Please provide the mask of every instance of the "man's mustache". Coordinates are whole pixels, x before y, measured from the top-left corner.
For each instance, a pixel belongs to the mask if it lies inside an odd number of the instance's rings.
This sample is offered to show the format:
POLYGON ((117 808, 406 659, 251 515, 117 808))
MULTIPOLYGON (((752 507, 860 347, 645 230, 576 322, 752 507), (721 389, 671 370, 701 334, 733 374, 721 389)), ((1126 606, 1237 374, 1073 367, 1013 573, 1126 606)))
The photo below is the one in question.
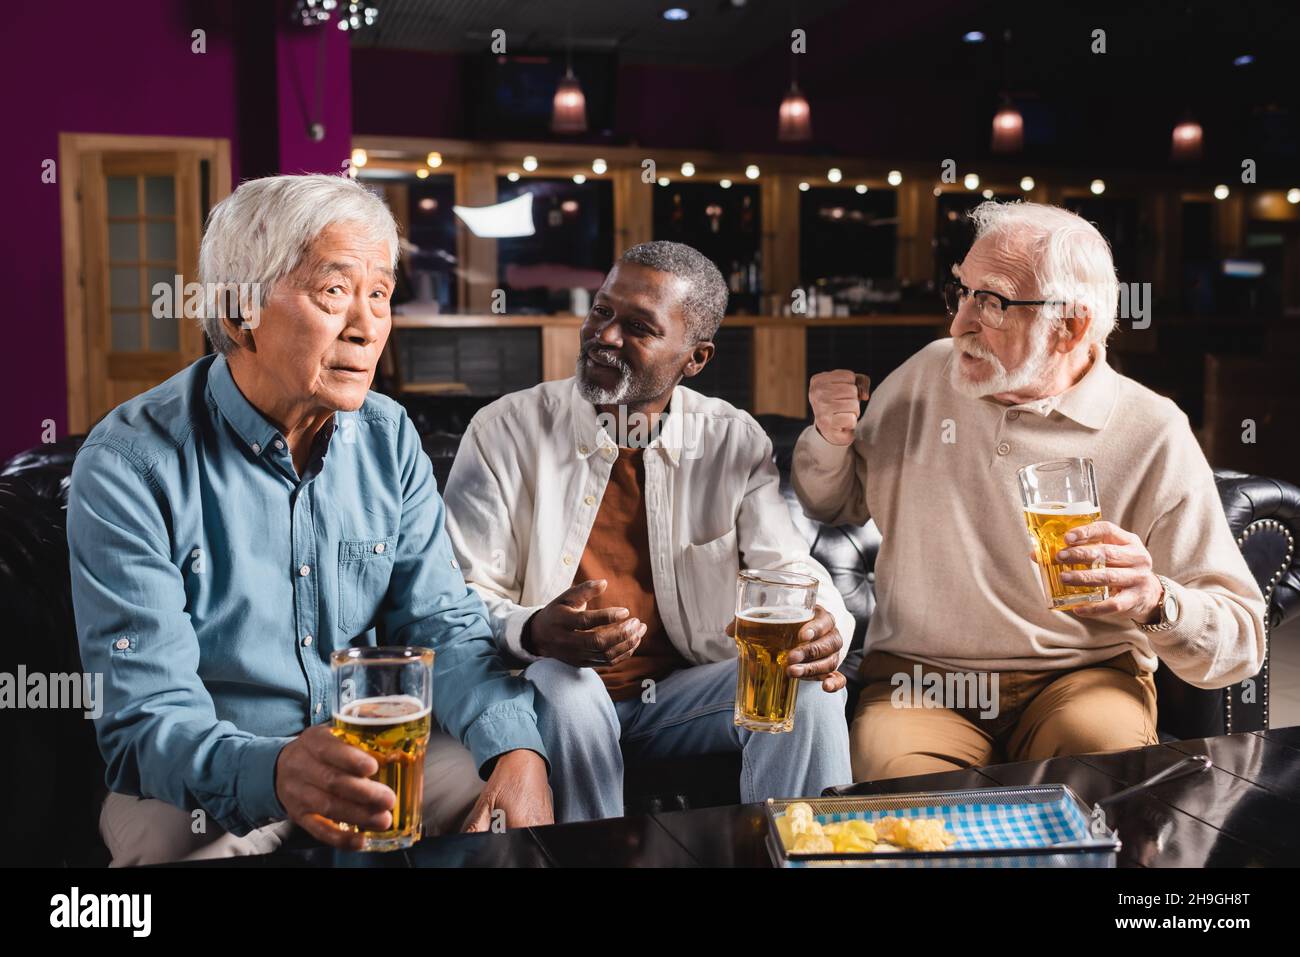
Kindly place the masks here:
POLYGON ((979 359, 991 359, 995 358, 994 353, 972 338, 961 337, 955 340, 958 350, 979 359))
POLYGON ((583 358, 595 358, 602 362, 616 367, 622 371, 630 371, 630 367, 626 361, 622 359, 616 351, 602 347, 593 343, 583 344, 581 354, 583 358))

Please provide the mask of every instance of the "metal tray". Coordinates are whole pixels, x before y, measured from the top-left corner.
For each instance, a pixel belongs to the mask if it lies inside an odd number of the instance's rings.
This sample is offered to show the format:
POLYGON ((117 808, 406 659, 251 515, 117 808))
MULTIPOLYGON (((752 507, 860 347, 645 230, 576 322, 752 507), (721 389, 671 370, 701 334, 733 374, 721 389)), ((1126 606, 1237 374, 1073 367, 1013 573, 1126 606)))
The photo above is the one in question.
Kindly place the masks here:
POLYGON ((838 866, 895 867, 1114 867, 1121 844, 1115 831, 1066 785, 1041 785, 1035 786, 844 797, 768 799, 765 809, 768 827, 768 849, 777 867, 838 866), (891 812, 900 817, 943 817, 960 842, 943 851, 795 852, 784 846, 776 819, 795 803, 807 803, 822 823, 851 819, 875 820, 891 812))

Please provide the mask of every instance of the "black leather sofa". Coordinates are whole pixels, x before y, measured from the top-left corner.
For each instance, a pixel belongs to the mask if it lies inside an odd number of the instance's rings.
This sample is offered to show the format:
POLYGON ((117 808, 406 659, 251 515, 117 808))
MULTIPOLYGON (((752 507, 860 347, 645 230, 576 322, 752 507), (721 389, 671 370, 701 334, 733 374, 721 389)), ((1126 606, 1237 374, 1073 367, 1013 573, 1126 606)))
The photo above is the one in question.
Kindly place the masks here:
MULTIPOLYGON (((0 614, 4 638, 0 645, 0 672, 72 673, 81 671, 70 599, 64 513, 71 464, 83 437, 73 436, 20 453, 0 467, 0 614)), ((0 790, 0 861, 36 865, 98 865, 108 860, 97 830, 98 807, 104 795, 103 772, 91 722, 72 710, 0 710, 0 765, 9 770, 9 786, 0 790)), ((1300 558, 1293 547, 1300 527, 1300 487, 1278 480, 1221 470, 1215 474, 1228 521, 1267 600, 1270 630, 1300 611, 1300 558)), ((845 671, 851 676, 875 602, 873 569, 880 538, 873 523, 860 527, 822 525, 804 517, 787 482, 793 446, 805 422, 766 415, 759 420, 772 438, 783 488, 797 525, 809 541, 813 553, 831 572, 857 622, 845 671)), ((737 755, 710 755, 686 759, 627 762, 624 803, 629 813, 737 803, 740 764, 737 755)), ((1216 692, 1190 687, 1162 668, 1157 673, 1160 735, 1167 739, 1184 739, 1268 727, 1268 663, 1266 658, 1252 701, 1244 700, 1239 686, 1216 692)), ((420 433, 440 484, 446 481, 464 426, 486 399, 416 397, 404 401, 420 433)))

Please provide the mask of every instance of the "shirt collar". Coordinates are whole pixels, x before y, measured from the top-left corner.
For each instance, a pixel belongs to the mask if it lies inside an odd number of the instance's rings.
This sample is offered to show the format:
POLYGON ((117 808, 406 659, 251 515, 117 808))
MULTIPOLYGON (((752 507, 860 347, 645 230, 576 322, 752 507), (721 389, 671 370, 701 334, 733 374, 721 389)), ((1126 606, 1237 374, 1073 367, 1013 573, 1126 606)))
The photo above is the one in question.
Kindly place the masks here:
MULTIPOLYGON (((573 452, 579 458, 584 460, 606 448, 610 448, 617 452, 618 446, 616 439, 603 426, 595 406, 582 395, 574 376, 570 396, 573 452)), ((659 433, 646 447, 652 449, 659 449, 670 464, 677 466, 681 457, 683 430, 682 389, 675 387, 668 406, 660 420, 659 433)))
POLYGON ((1064 392, 1051 399, 1055 411, 1090 429, 1097 430, 1102 429, 1108 421, 1117 399, 1119 375, 1107 364, 1105 347, 1097 343, 1093 346, 1094 356, 1091 367, 1080 380, 1064 392))
POLYGON ((254 455, 261 455, 279 435, 279 430, 264 417, 246 398, 235 383, 225 355, 218 355, 211 367, 208 378, 207 391, 220 412, 254 455))
POLYGON ((1054 411, 1090 429, 1101 430, 1108 422, 1117 399, 1119 376, 1107 362, 1104 346, 1097 344, 1092 346, 1094 358, 1090 367, 1083 377, 1066 391, 1057 395, 1009 406, 1005 406, 989 395, 982 399, 1001 408, 1032 412, 1046 418, 1054 411))

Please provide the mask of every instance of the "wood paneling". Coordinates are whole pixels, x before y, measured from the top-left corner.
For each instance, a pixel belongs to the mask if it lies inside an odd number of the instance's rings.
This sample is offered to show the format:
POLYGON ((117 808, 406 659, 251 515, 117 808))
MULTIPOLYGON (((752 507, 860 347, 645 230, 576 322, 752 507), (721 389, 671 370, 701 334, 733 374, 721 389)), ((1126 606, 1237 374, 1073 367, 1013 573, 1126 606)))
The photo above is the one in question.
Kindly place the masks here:
MULTIPOLYGON (((492 293, 498 286, 497 240, 474 236, 462 222, 457 223, 460 292, 459 300, 468 312, 490 313, 492 304, 492 293)), ((498 202, 495 164, 489 161, 468 161, 460 165, 456 180, 456 204, 473 207, 488 206, 498 202)))
POLYGON ((803 418, 806 405, 806 328, 800 324, 756 326, 753 333, 753 414, 777 414, 803 418))
POLYGON ((544 382, 567 378, 574 375, 579 346, 579 335, 580 323, 546 325, 541 329, 542 355, 542 375, 544 382))
POLYGON ((775 309, 777 302, 782 307, 790 303, 793 290, 799 285, 799 251, 800 229, 798 180, 795 176, 784 174, 774 174, 761 177, 762 280, 760 285, 770 296, 770 301, 775 309))

